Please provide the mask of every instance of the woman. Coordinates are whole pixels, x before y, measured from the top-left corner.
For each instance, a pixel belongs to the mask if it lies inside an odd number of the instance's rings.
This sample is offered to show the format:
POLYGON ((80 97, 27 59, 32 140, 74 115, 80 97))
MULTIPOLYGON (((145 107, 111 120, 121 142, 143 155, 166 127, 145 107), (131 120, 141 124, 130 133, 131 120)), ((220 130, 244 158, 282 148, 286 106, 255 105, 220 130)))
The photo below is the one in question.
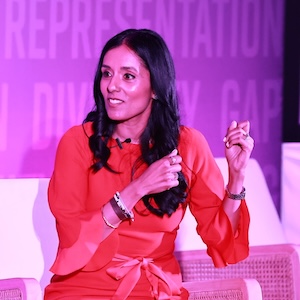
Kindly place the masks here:
POLYGON ((249 122, 231 122, 224 140, 229 170, 229 179, 226 191, 222 177, 204 137, 197 130, 180 125, 175 83, 175 71, 170 53, 163 39, 156 33, 150 30, 129 29, 118 34, 109 40, 102 51, 94 81, 95 108, 88 115, 83 125, 73 127, 63 136, 58 147, 54 172, 49 185, 49 205, 56 219, 59 242, 57 257, 51 269, 54 274, 50 284, 45 288, 45 299, 188 299, 188 293, 182 286, 179 266, 173 254, 177 229, 188 204, 198 223, 197 230, 207 245, 208 252, 217 268, 240 261, 248 256, 248 235, 249 217, 245 201, 245 190, 243 184, 246 166, 253 148, 253 140, 249 135, 249 122))

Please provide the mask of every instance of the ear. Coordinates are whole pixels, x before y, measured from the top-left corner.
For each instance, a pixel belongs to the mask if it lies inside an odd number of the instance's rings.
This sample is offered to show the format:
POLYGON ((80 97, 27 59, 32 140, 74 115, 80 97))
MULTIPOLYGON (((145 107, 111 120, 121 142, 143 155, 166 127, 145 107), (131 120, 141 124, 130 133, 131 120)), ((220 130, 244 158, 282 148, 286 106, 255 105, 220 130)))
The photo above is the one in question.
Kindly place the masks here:
POLYGON ((152 93, 151 97, 153 100, 157 100, 157 96, 153 90, 152 93))

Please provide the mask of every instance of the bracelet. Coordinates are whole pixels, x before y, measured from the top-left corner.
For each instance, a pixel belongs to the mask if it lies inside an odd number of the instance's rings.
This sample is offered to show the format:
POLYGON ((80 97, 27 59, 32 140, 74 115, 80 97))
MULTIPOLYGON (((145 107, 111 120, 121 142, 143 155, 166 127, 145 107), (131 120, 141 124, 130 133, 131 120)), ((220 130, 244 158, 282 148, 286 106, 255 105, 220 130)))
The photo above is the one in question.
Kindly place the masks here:
POLYGON ((113 197, 109 202, 111 205, 114 211, 120 220, 122 221, 126 219, 126 216, 125 216, 117 203, 113 197))
POLYGON ((118 228, 110 223, 109 222, 104 216, 102 212, 102 217, 104 222, 107 226, 111 228, 115 229, 118 228))
POLYGON ((128 210, 128 209, 124 204, 122 200, 118 191, 114 194, 113 200, 112 198, 110 202, 112 206, 112 207, 116 213, 120 220, 131 219, 133 222, 134 220, 134 216, 133 212, 128 210), (117 206, 115 205, 116 202, 117 206), (115 203, 113 203, 114 201, 115 203), (121 215, 120 213, 121 211, 121 215))
POLYGON ((237 194, 233 194, 228 190, 228 186, 226 186, 226 191, 228 198, 235 200, 241 200, 245 199, 246 192, 245 187, 243 187, 241 193, 237 194))

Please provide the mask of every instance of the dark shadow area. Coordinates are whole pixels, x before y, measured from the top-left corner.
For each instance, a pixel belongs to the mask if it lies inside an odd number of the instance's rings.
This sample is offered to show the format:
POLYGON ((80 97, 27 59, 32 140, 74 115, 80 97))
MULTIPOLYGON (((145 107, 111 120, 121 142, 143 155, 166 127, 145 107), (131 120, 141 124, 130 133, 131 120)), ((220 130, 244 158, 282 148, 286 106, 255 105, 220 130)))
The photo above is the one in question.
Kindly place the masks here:
POLYGON ((300 33, 300 2, 297 0, 288 0, 285 5, 285 22, 284 45, 284 71, 283 94, 283 142, 300 142, 300 33))

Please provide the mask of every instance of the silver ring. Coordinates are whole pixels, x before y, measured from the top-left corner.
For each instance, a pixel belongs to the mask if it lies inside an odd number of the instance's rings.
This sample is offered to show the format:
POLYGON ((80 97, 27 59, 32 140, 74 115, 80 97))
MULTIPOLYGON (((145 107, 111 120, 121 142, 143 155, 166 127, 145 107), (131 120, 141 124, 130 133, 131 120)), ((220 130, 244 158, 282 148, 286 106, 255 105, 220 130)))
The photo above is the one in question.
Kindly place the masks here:
POLYGON ((248 137, 249 139, 250 134, 249 136, 249 133, 245 133, 247 134, 243 134, 245 141, 248 137))
POLYGON ((176 163, 176 159, 173 155, 171 158, 170 156, 170 165, 174 165, 176 163))

